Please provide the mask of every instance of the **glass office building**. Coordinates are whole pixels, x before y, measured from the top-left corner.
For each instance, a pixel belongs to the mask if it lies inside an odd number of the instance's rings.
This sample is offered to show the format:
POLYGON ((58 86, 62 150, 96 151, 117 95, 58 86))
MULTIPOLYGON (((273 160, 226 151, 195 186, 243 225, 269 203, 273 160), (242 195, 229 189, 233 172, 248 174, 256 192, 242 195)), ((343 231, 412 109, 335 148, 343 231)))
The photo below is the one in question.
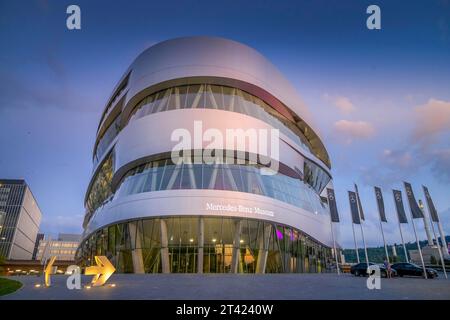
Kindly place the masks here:
POLYGON ((325 198, 325 189, 332 186, 328 153, 312 125, 309 112, 292 86, 270 62, 252 48, 227 39, 207 37, 188 37, 170 40, 154 45, 139 55, 119 81, 101 116, 93 152, 93 171, 85 199, 84 233, 76 255, 77 262, 89 266, 97 255, 106 255, 120 272, 143 273, 251 273, 326 272, 332 262, 332 242, 328 207, 325 198), (208 141, 193 142, 190 148, 182 148, 183 162, 175 162, 172 153, 177 143, 174 133, 181 129, 195 134, 198 122, 206 130, 214 130, 226 136, 227 130, 277 130, 277 157, 249 148, 247 143, 227 145, 222 150, 212 149, 208 141), (206 151, 213 156, 214 162, 203 161, 202 156, 206 151), (276 172, 269 164, 278 163, 276 172))

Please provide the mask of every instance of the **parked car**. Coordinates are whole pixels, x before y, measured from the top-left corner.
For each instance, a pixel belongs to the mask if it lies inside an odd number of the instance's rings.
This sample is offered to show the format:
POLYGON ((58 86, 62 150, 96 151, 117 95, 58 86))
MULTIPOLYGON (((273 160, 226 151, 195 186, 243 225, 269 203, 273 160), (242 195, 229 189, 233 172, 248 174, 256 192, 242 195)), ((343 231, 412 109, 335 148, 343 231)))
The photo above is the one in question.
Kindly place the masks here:
MULTIPOLYGON (((367 263, 360 263, 353 265, 350 269, 350 273, 356 276, 367 276, 367 263)), ((379 266, 380 270, 381 277, 387 277, 387 271, 384 265, 377 264, 369 262, 369 266, 375 265, 379 266)), ((391 276, 393 277, 397 276, 397 272, 396 269, 391 267, 391 276)))
MULTIPOLYGON (((423 268, 415 264, 409 263, 397 263, 392 265, 392 267, 396 269, 397 272, 400 277, 405 276, 423 276, 423 268)), ((426 268, 426 270, 428 278, 433 278, 438 277, 438 274, 436 270, 430 268, 426 268)))

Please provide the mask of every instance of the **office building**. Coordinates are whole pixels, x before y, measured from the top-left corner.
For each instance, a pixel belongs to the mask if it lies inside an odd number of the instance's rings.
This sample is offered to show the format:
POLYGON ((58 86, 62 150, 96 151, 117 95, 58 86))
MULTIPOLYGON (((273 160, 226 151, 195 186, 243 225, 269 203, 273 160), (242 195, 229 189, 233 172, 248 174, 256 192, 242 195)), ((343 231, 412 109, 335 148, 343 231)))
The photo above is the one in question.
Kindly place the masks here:
POLYGON ((42 215, 38 205, 30 189, 24 180, 0 179, 0 254, 7 260, 32 260, 33 253, 42 215))

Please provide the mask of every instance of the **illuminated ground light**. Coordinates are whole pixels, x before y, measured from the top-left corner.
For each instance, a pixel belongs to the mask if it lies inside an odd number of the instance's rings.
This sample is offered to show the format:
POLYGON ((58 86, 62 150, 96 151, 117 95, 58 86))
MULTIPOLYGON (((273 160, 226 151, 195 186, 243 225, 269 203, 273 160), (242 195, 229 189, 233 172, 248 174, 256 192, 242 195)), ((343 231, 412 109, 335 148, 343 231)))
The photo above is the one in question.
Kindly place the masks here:
POLYGON ((116 284, 114 283, 112 284, 109 285, 109 286, 114 288, 115 286, 116 288, 116 284))
POLYGON ((35 284, 36 289, 37 288, 40 288, 41 286, 41 284, 35 284))
POLYGON ((88 286, 84 286, 86 287, 84 288, 88 290, 92 288, 91 287, 90 285, 86 285, 88 286))

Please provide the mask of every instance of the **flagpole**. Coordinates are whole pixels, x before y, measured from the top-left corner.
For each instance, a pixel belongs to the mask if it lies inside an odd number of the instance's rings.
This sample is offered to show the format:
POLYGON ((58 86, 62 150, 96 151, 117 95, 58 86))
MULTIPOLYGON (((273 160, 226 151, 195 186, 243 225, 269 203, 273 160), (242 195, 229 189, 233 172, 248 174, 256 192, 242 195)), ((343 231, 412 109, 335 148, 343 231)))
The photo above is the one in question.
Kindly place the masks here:
POLYGON ((369 263, 367 249, 364 235, 362 223, 364 221, 361 219, 361 215, 360 208, 362 209, 362 205, 359 200, 359 196, 357 188, 355 183, 355 188, 357 204, 358 214, 359 218, 360 226, 363 242, 365 253, 365 259, 367 264, 367 268, 369 267, 369 263))
MULTIPOLYGON (((404 251, 406 262, 409 263, 408 255, 405 244, 402 231, 400 219, 399 215, 397 212, 397 217, 399 229, 401 238, 404 251)), ((394 199, 394 203, 395 201, 396 203, 395 194, 393 194, 394 199)))
POLYGON ((437 234, 436 234, 433 222, 430 216, 430 221, 432 228, 433 233, 436 240, 436 244, 438 248, 439 253, 444 273, 446 279, 448 279, 447 273, 446 272, 445 263, 443 258, 442 249, 439 243, 439 239, 437 238, 437 234))
POLYGON ((338 222, 340 221, 339 216, 337 209, 336 199, 335 197, 334 190, 332 189, 328 189, 327 187, 327 200, 329 209, 330 217, 330 223, 331 233, 333 241, 334 252, 336 263, 337 274, 340 275, 340 272, 338 254, 336 244, 336 242, 334 234, 333 221, 338 222))
POLYGON ((405 255, 406 261, 408 264, 409 262, 408 254, 407 252, 403 236, 402 231, 401 224, 400 222, 398 223, 401 237, 403 247, 405 255))
MULTIPOLYGON (((410 211, 411 218, 417 246, 419 253, 423 269, 425 279, 427 279, 428 278, 423 257, 422 252, 418 238, 416 229, 414 221, 414 218, 413 209, 411 205, 411 202, 414 198, 414 202, 415 202, 415 198, 413 197, 413 193, 412 188, 409 184, 410 189, 409 192, 411 193, 408 193, 407 183, 405 181, 404 184, 405 192, 408 198, 408 204, 410 211), (411 199, 412 196, 413 199, 411 199)), ((423 212, 421 212, 421 213, 423 217, 423 212)))
POLYGON ((352 228, 354 240, 355 249, 357 258, 357 263, 360 263, 360 259, 357 245, 356 237, 354 228, 354 224, 352 220, 352 228))
POLYGON ((362 234, 363 241, 365 253, 365 257, 367 265, 367 267, 369 267, 369 263, 367 250, 364 234, 363 230, 362 221, 360 221, 361 234, 362 234))
MULTIPOLYGON (((448 255, 449 251, 446 241, 445 235, 442 226, 441 222, 439 218, 439 214, 434 206, 431 196, 429 193, 428 188, 423 185, 422 184, 422 188, 427 202, 428 211, 431 217, 431 221, 437 222, 438 226, 438 230, 440 234, 442 246, 442 251, 444 255, 448 255)), ((439 242, 437 237, 436 239, 438 247, 439 246, 439 242)))
MULTIPOLYGON (((377 193, 376 186, 375 188, 375 192, 377 203, 379 214, 380 226, 383 240, 386 256, 387 262, 390 263, 390 261, 387 247, 385 239, 382 221, 380 207, 378 198, 377 193)), ((381 195, 381 188, 380 191, 380 200, 383 201, 381 195)), ((385 213, 383 209, 383 215, 386 221, 385 213)), ((384 208, 384 203, 383 206, 384 208)))
POLYGON ((420 244, 418 239, 416 230, 415 226, 414 219, 411 214, 413 228, 419 253, 422 265, 425 279, 429 278, 427 276, 427 275, 425 266, 423 257, 421 247, 420 249, 420 244))
MULTIPOLYGON (((439 254, 441 261, 442 266, 444 273, 445 278, 448 279, 448 277, 446 272, 445 263, 443 257, 440 244, 439 245, 439 240, 435 231, 434 224, 432 219, 431 214, 429 214, 430 224, 431 222, 432 231, 434 235, 439 254)), ((424 207, 420 200, 419 201, 419 206, 424 212, 424 207)), ((430 208, 427 209, 430 211, 430 208)))
POLYGON ((337 274, 340 275, 340 272, 338 259, 337 254, 336 243, 334 235, 333 227, 333 223, 331 217, 331 213, 330 216, 330 222, 331 232, 333 240, 334 252, 336 262, 337 274))
POLYGON ((390 263, 390 261, 387 247, 384 234, 383 227, 381 219, 381 216, 380 218, 380 224, 382 236, 384 244, 384 245, 386 256, 388 263, 390 263))

